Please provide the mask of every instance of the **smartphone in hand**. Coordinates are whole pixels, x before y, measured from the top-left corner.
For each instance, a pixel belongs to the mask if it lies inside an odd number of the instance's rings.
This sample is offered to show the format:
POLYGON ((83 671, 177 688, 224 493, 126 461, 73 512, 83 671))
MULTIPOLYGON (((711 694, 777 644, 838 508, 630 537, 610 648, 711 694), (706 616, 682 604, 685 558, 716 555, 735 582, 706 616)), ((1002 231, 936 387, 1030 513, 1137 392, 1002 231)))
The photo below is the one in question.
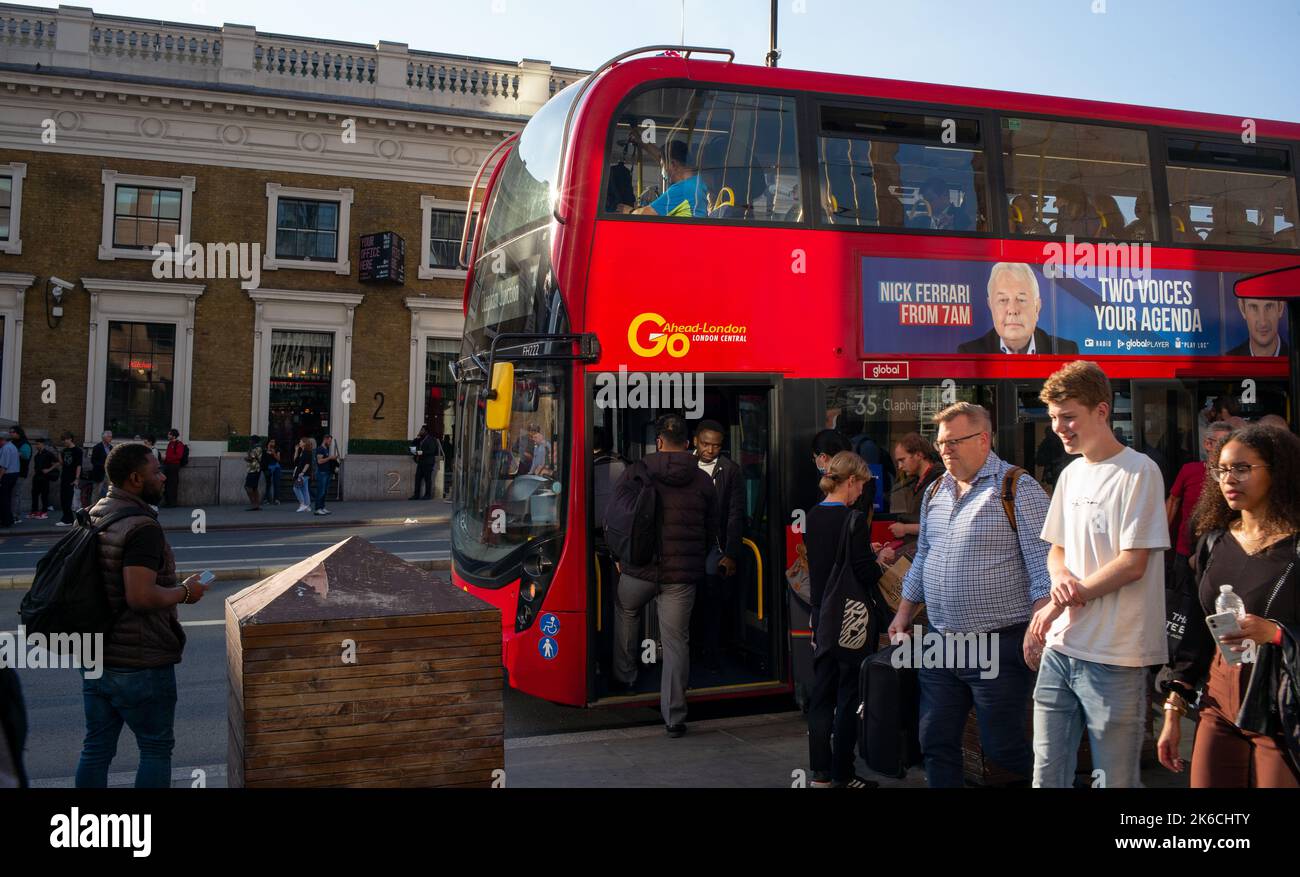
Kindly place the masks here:
POLYGON ((203 570, 199 576, 199 583, 205 586, 205 587, 215 580, 215 573, 210 570, 203 570))
POLYGON ((1242 663, 1244 656, 1244 652, 1233 652, 1232 647, 1237 644, 1224 643, 1218 639, 1222 636, 1232 634, 1238 634, 1242 632, 1236 613, 1230 611, 1222 613, 1206 616, 1206 622, 1224 660, 1231 665, 1238 665, 1242 663))

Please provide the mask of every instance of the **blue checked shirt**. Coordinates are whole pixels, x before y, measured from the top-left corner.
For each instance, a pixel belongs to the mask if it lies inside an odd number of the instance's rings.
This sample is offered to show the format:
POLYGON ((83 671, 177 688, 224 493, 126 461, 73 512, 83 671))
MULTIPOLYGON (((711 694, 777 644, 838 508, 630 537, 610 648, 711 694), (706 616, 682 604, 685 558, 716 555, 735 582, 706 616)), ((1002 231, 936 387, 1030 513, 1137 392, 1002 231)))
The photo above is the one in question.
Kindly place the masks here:
POLYGON ((1049 596, 1051 584, 1046 561, 1050 546, 1040 539, 1050 500, 1036 481, 1025 472, 1016 484, 1015 509, 1018 531, 1012 532, 1001 499, 1002 480, 1010 465, 991 452, 964 497, 957 499, 955 478, 946 471, 932 500, 928 489, 921 509, 917 553, 901 589, 905 600, 925 603, 931 626, 942 632, 985 633, 1030 620, 1032 603, 1049 596))

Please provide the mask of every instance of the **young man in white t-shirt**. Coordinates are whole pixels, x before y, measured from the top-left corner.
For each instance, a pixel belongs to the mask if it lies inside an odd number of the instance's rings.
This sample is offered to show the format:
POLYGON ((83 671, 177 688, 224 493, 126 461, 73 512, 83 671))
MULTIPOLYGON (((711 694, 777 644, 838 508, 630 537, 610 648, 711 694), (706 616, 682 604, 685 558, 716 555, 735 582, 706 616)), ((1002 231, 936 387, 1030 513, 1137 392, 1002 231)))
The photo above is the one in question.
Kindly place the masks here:
POLYGON ((1095 363, 1076 361, 1053 373, 1039 393, 1067 453, 1083 455, 1066 467, 1056 484, 1041 537, 1052 545, 1047 562, 1052 581, 1051 601, 1035 614, 1029 634, 1046 644, 1034 693, 1034 787, 1070 787, 1073 783, 1080 735, 1087 730, 1094 770, 1090 785, 1108 787, 1140 787, 1140 758, 1147 705, 1147 667, 1167 662, 1162 551, 1170 547, 1162 474, 1154 461, 1117 441, 1109 422, 1113 394, 1107 376, 1095 363))

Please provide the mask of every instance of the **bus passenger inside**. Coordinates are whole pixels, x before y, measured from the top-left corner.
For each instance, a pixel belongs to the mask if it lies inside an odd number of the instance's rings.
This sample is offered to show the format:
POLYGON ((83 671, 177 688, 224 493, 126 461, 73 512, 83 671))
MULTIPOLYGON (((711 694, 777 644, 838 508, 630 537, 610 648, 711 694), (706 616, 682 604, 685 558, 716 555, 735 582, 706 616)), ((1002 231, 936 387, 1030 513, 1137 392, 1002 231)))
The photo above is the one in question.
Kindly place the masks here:
POLYGON ((1054 231, 1055 235, 1073 235, 1077 238, 1088 238, 1097 237, 1099 222, 1089 208, 1089 202, 1083 190, 1078 185, 1066 184, 1057 191, 1055 200, 1058 217, 1054 231))
POLYGON ((1104 193, 1095 196, 1094 200, 1100 225, 1098 236, 1113 239, 1126 239, 1126 225, 1121 211, 1114 197, 1104 193))
POLYGON ((665 183, 665 190, 650 204, 640 207, 632 208, 625 204, 619 204, 619 212, 649 215, 683 217, 695 216, 704 217, 708 215, 707 194, 703 183, 690 160, 688 145, 680 140, 671 140, 663 152, 653 144, 643 144, 642 148, 652 155, 659 158, 665 183))
POLYGON ((974 221, 964 206, 959 207, 950 201, 951 192, 949 184, 942 177, 932 176, 920 186, 920 195, 928 208, 928 225, 923 214, 921 227, 936 229, 960 231, 968 231, 973 229, 974 221))
POLYGON ((1170 204, 1170 217, 1173 240, 1177 243, 1201 243, 1202 239, 1196 230, 1191 219, 1189 206, 1185 201, 1170 204))
POLYGON ((1139 195, 1135 200, 1134 207, 1135 219, 1124 228, 1124 238, 1135 241, 1152 241, 1156 238, 1152 219, 1150 202, 1146 195, 1139 195))
POLYGON ((1225 197, 1220 199, 1214 204, 1212 215, 1214 226, 1206 238, 1206 242, 1212 244, 1243 246, 1264 246, 1266 242, 1263 230, 1248 218, 1245 204, 1238 200, 1225 197))
POLYGON ((1039 218, 1040 214, 1035 205, 1035 200, 1027 194, 1021 194, 1014 197, 1011 202, 1009 212, 1011 230, 1013 234, 1034 235, 1044 235, 1051 234, 1051 229, 1039 218))

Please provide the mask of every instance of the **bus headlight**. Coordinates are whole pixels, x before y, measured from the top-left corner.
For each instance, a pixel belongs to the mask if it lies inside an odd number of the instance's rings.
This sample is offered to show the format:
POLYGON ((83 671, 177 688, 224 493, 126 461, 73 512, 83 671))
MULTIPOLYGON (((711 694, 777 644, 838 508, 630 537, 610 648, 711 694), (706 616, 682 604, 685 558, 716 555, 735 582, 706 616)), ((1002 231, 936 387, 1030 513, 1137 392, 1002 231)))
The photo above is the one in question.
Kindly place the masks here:
POLYGON ((539 546, 539 549, 525 558, 521 564, 522 574, 520 579, 516 617, 516 633, 529 629, 539 614, 554 571, 555 563, 546 551, 546 546, 539 546))

